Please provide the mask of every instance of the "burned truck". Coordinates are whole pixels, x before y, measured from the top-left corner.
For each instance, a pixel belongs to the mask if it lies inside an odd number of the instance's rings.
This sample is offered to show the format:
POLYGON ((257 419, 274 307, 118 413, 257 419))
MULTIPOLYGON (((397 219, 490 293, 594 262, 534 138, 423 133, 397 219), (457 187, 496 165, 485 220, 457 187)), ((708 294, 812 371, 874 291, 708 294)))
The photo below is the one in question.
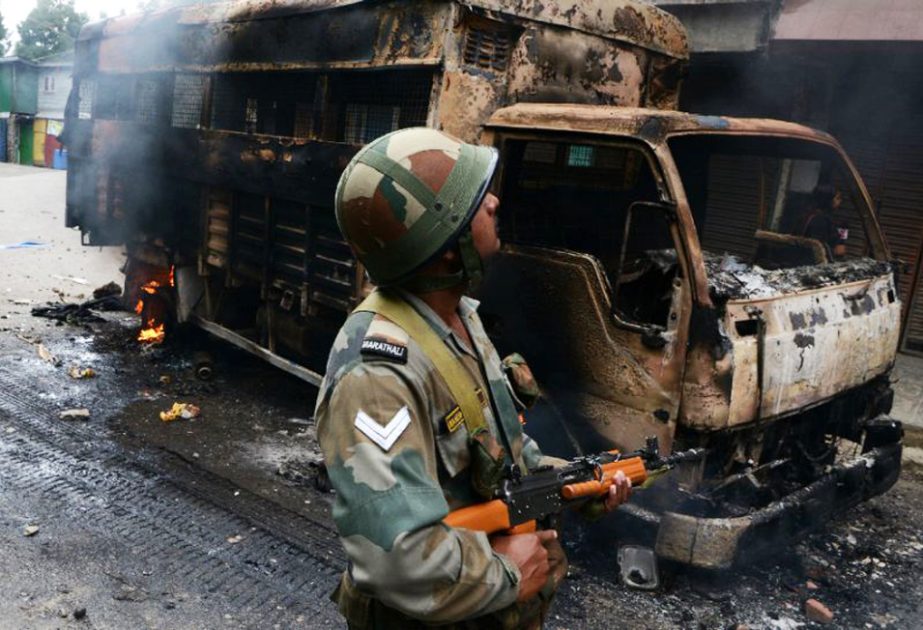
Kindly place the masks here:
POLYGON ((676 113, 688 53, 685 31, 675 18, 638 0, 527 3, 521 0, 392 1, 296 0, 280 3, 240 2, 163 11, 91 24, 80 33, 65 129, 69 152, 67 225, 80 227, 85 245, 126 245, 126 300, 142 314, 142 338, 159 340, 178 324, 194 324, 316 385, 335 333, 350 310, 373 288, 337 230, 332 195, 341 170, 362 144, 393 129, 424 124, 500 148, 501 160, 493 187, 502 200, 500 228, 505 245, 480 292, 482 316, 499 350, 522 352, 543 384, 544 397, 526 416, 529 431, 553 454, 565 456, 615 448, 634 450, 655 436, 664 451, 703 447, 708 458, 683 467, 621 511, 664 559, 707 568, 728 567, 758 545, 787 539, 892 486, 900 470, 901 427, 887 416, 893 395, 888 378, 897 350, 901 304, 888 251, 858 172, 832 137, 796 124, 676 113), (844 256, 794 229, 818 185, 835 186, 844 199, 836 220, 848 234, 844 256))

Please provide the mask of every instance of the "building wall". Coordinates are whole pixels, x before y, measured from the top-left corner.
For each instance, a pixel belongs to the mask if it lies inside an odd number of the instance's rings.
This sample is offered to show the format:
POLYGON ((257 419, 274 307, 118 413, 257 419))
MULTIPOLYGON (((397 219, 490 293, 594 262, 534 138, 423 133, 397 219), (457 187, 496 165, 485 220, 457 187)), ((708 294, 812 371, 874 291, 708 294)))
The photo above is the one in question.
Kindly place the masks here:
POLYGON ((14 113, 29 114, 36 114, 38 97, 37 91, 38 83, 38 73, 36 68, 30 65, 15 63, 13 67, 12 96, 10 111, 14 113))
POLYGON ((781 0, 653 0, 654 4, 679 18, 687 29, 690 40, 690 49, 693 54, 730 52, 741 53, 765 50, 769 43, 770 25, 781 8, 781 0))
POLYGON ((822 57, 829 87, 826 107, 829 129, 842 143, 859 169, 872 197, 881 224, 894 256, 906 263, 907 271, 899 276, 902 299, 905 307, 903 350, 923 354, 923 183, 921 179, 923 168, 923 80, 919 70, 923 61, 923 42, 915 46, 861 48, 851 51, 841 51, 822 57))
POLYGON ((72 69, 68 67, 42 67, 39 71, 37 83, 37 111, 44 115, 63 119, 64 110, 72 84, 72 69))
POLYGON ((7 112, 11 111, 12 95, 12 89, 13 64, 0 64, 0 112, 7 112))

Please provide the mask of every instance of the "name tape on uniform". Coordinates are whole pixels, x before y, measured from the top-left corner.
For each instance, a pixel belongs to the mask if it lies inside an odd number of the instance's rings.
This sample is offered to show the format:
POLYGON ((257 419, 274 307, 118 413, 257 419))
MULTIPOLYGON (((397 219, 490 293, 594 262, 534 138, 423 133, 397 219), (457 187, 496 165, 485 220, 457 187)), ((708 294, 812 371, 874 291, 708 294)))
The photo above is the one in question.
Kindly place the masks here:
POLYGON ((455 431, 464 424, 464 416, 459 406, 456 406, 444 416, 445 423, 447 428, 450 433, 455 431))
POLYGON ((354 423, 356 428, 370 440, 387 452, 411 423, 411 418, 408 408, 404 406, 383 426, 376 421, 363 411, 359 409, 354 423))
POLYGON ((371 338, 367 338, 362 341, 360 352, 364 355, 372 355, 379 356, 402 363, 407 363, 407 347, 391 343, 380 339, 371 338))

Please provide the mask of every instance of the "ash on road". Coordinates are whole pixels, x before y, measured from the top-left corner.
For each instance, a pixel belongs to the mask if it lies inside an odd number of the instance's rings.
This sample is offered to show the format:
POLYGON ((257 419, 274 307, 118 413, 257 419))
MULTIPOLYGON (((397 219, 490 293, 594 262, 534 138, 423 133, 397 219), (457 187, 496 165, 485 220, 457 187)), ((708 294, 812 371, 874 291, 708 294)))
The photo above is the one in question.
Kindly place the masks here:
MULTIPOLYGON (((0 628, 236 628, 343 627, 328 596, 345 562, 329 514, 329 498, 311 484, 317 450, 310 418, 315 389, 248 357, 193 333, 176 336, 164 347, 143 349, 134 340, 138 318, 128 313, 105 314, 105 322, 75 327, 30 317, 25 301, 82 300, 96 286, 118 279, 119 252, 80 249, 78 235, 61 227, 64 173, 0 165, 0 242, 38 240, 50 245, 38 250, 1 250, 0 318, 0 543, 5 551, 0 556, 0 628), (208 348, 214 356, 215 378, 204 383, 193 376, 192 352, 208 348), (202 409, 200 418, 164 423, 158 415, 175 402, 191 402, 202 409), (60 410, 88 408, 88 420, 61 420, 60 410), (96 377, 75 380, 67 372, 72 367, 93 368, 96 377), (38 183, 52 193, 31 198, 25 191, 38 183)), ((727 628, 741 623, 753 628, 819 627, 804 615, 804 601, 814 597, 833 611, 835 628, 913 628, 923 623, 921 569, 923 565, 923 475, 910 464, 895 488, 761 564, 714 576, 666 568, 663 587, 655 593, 632 591, 620 585, 614 559, 616 542, 607 534, 571 524, 565 532, 573 570, 552 611, 550 628, 727 628)), ((918 447, 923 441, 913 432, 909 437, 918 447)))

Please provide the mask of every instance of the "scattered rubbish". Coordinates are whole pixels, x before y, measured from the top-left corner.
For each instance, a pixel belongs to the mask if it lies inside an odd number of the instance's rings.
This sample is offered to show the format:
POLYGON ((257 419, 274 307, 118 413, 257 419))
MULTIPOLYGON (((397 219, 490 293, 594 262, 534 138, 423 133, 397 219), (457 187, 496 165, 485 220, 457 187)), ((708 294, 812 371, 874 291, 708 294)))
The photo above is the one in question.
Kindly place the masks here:
POLYGON ((818 590, 819 588, 818 584, 811 580, 806 581, 806 588, 809 590, 818 590))
POLYGON ((40 528, 38 525, 30 524, 24 527, 22 532, 22 536, 29 537, 33 536, 39 532, 40 528))
POLYGON ((35 241, 21 241, 23 242, 8 244, 0 244, 0 250, 20 249, 35 248, 42 248, 47 247, 47 244, 35 241))
POLYGON ((83 379, 92 378, 96 376, 96 372, 91 368, 82 368, 78 366, 73 366, 68 369, 68 373, 71 378, 78 379, 83 379))
POLYGON ((806 625, 792 618, 784 616, 778 616, 774 618, 771 617, 767 618, 765 627, 774 630, 796 630, 806 625))
POLYGON ((713 586, 708 580, 699 581, 693 582, 691 586, 693 591, 697 594, 713 602, 728 602, 732 597, 732 591, 713 586))
POLYGON ((114 282, 110 282, 93 290, 93 299, 98 299, 111 296, 120 296, 122 292, 122 289, 120 285, 114 282))
POLYGON ((43 360, 55 366, 61 365, 59 359, 48 350, 42 343, 38 343, 36 349, 38 356, 43 360))
POLYGON ((202 380, 209 380, 213 374, 213 361, 211 356, 208 352, 202 351, 194 352, 193 360, 196 377, 202 380))
POLYGON ((659 579, 656 556, 652 548, 633 545, 623 545, 619 547, 617 556, 621 578, 624 584, 632 588, 643 590, 655 590, 659 585, 659 579))
POLYGON ((243 540, 243 536, 239 534, 237 535, 231 536, 227 538, 227 542, 231 544, 236 544, 242 541, 243 540))
POLYGON ((158 380, 161 385, 168 385, 172 383, 172 376, 168 374, 165 374, 160 376, 158 380))
POLYGON ((828 624, 833 622, 834 615, 830 609, 816 599, 811 598, 805 601, 804 608, 806 617, 811 621, 822 624, 828 624))
POLYGON ((73 324, 91 323, 105 321, 91 310, 108 311, 122 310, 121 298, 110 295, 84 302, 79 304, 73 303, 53 304, 49 303, 48 306, 35 307, 30 311, 33 316, 46 318, 73 324))
POLYGON ((198 417, 201 412, 199 407, 190 403, 180 403, 176 402, 169 410, 160 412, 160 417, 162 421, 167 422, 174 421, 180 419, 192 419, 198 417))
POLYGON ((85 408, 77 408, 65 410, 59 413, 59 418, 63 420, 88 420, 90 416, 90 411, 85 408))
POLYGON ((29 305, 33 302, 29 299, 22 298, 24 299, 16 299, 10 300, 12 304, 17 305, 29 305))
POLYGON ((52 274, 52 278, 53 277, 60 280, 65 280, 73 282, 82 285, 86 285, 90 282, 88 280, 83 278, 72 276, 64 276, 57 274, 52 274))
POLYGON ((75 620, 81 620, 86 617, 87 613, 86 608, 81 607, 74 610, 73 615, 75 620))
POLYGON ((120 601, 142 602, 148 600, 148 593, 142 589, 128 584, 122 584, 119 590, 112 595, 113 599, 120 601))
POLYGON ((826 579, 826 569, 819 564, 813 564, 805 567, 805 574, 813 580, 818 581, 822 581, 826 579))
POLYGON ((297 485, 310 486, 323 493, 330 492, 332 488, 325 464, 321 458, 313 461, 300 459, 296 460, 289 459, 282 462, 276 470, 276 474, 297 485))

